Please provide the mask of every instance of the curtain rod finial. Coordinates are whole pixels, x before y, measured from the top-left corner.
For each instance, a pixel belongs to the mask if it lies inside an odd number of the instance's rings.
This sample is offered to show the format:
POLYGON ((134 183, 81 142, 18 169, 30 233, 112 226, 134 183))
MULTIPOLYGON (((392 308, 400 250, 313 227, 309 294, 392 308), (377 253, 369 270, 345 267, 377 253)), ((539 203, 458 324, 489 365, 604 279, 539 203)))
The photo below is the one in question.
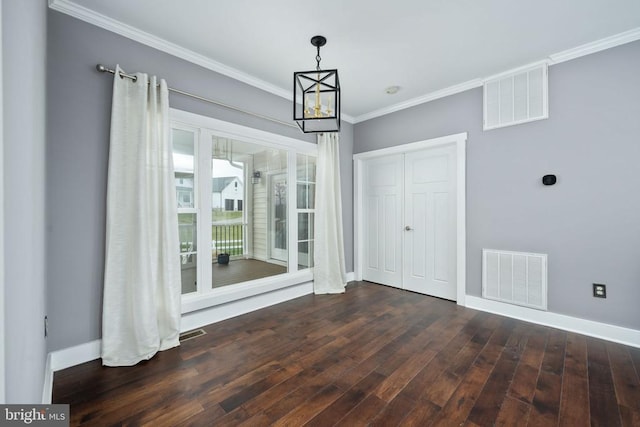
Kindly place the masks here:
POLYGON ((108 70, 105 66, 101 64, 97 64, 96 66, 96 70, 100 72, 107 72, 108 70))

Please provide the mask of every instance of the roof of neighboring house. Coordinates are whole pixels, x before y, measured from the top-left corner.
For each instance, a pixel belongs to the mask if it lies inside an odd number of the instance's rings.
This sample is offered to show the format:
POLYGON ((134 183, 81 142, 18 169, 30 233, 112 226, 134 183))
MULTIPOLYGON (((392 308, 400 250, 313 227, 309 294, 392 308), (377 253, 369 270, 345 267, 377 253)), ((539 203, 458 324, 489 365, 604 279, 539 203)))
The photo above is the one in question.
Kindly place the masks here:
POLYGON ((239 178, 235 176, 230 176, 232 177, 220 177, 212 178, 212 192, 215 193, 220 193, 225 188, 232 182, 237 179, 242 185, 242 181, 239 178))

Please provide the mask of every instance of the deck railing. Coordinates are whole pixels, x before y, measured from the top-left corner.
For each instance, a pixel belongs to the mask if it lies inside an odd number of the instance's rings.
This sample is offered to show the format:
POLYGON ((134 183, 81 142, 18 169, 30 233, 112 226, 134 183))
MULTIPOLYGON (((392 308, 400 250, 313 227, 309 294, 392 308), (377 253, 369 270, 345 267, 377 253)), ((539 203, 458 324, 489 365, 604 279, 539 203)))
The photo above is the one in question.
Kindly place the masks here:
MULTIPOLYGON (((244 240, 246 224, 240 223, 212 223, 211 245, 212 253, 214 259, 219 254, 225 253, 231 256, 244 255, 244 240)), ((181 241, 180 252, 183 257, 188 255, 191 260, 191 255, 195 254, 196 229, 195 224, 179 224, 180 243, 181 241)))
POLYGON ((220 224, 212 223, 212 248, 214 256, 221 253, 226 253, 231 256, 242 255, 244 251, 244 236, 245 224, 240 223, 226 224, 220 224))

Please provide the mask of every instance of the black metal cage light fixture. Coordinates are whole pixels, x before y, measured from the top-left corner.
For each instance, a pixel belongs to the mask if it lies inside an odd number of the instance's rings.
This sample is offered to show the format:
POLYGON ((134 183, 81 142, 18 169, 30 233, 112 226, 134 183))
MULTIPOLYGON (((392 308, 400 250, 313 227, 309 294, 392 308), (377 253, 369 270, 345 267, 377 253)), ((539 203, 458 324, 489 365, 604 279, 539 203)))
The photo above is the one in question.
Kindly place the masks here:
POLYGON ((304 133, 340 132, 340 86, 337 69, 325 70, 320 69, 320 47, 326 45, 326 38, 318 35, 311 38, 311 44, 317 48, 316 63, 316 71, 310 71, 294 72, 294 97, 293 101, 294 111, 294 120, 304 133))

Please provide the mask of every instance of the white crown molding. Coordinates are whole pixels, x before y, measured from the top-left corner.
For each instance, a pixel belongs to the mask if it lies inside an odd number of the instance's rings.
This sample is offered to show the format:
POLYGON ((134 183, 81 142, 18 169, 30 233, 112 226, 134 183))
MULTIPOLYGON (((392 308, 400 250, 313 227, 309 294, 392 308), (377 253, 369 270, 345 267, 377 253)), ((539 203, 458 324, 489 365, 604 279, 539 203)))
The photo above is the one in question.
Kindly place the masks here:
POLYGON ((482 86, 484 81, 481 79, 475 79, 456 85, 455 85, 414 98, 386 107, 357 116, 354 119, 354 123, 359 123, 367 120, 385 115, 442 98, 482 86))
POLYGON ((519 74, 523 72, 529 71, 542 66, 548 66, 550 62, 547 58, 543 60, 530 63, 511 69, 497 73, 482 79, 483 84, 491 81, 498 80, 504 77, 511 76, 515 74, 519 74))
MULTIPOLYGON (((48 0, 50 8, 135 41, 216 72, 286 99, 292 99, 293 95, 291 91, 284 89, 205 56, 121 22, 103 15, 69 0, 48 0)), ((341 119, 350 123, 354 123, 354 118, 342 113, 341 119)))
MULTIPOLYGON (((53 9, 120 35, 227 76, 286 99, 292 99, 292 92, 281 88, 272 84, 185 48, 93 11, 70 0, 49 0, 49 7, 53 9)), ((352 116, 342 113, 340 118, 349 123, 354 124, 395 112, 481 86, 486 79, 475 79, 452 86, 357 116, 352 116)), ((622 33, 589 43, 551 55, 545 60, 551 64, 556 64, 631 42, 640 40, 640 27, 622 33)))
POLYGON ((548 58, 537 61, 492 75, 481 79, 475 79, 418 97, 387 107, 354 117, 354 123, 358 123, 418 105, 478 87, 482 86, 485 81, 497 78, 501 76, 521 71, 540 64, 545 63, 549 65, 553 65, 605 50, 635 41, 640 40, 640 28, 636 28, 631 30, 557 53, 549 55, 548 58))
POLYGON ((69 0, 48 0, 50 8, 115 33, 198 65, 284 98, 292 99, 292 92, 276 86, 205 56, 173 43, 103 15, 69 0))
POLYGON ((353 116, 345 114, 346 113, 341 113, 340 117, 342 118, 340 119, 351 124, 355 124, 356 123, 355 119, 356 120, 353 116))
POLYGON ((636 28, 628 31, 589 43, 548 56, 552 64, 556 64, 574 59, 618 46, 635 41, 640 40, 640 28, 636 28))
POLYGON ((618 343, 639 348, 640 348, 640 331, 633 329, 618 326, 574 317, 546 311, 539 310, 481 298, 476 296, 466 295, 466 307, 513 318, 533 323, 577 333, 618 343))

